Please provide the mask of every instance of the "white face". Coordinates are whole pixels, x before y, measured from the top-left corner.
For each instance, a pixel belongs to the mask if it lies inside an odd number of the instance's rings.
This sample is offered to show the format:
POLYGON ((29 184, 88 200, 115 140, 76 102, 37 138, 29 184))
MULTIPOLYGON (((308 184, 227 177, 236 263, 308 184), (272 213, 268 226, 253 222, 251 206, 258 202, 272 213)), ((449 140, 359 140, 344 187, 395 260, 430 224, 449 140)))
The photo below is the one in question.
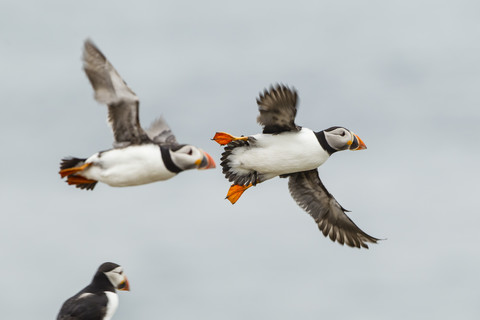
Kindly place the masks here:
POLYGON ((123 268, 120 266, 119 266, 114 269, 108 272, 106 272, 104 273, 115 288, 118 288, 118 286, 126 281, 126 278, 124 274, 123 273, 123 268))
POLYGON ((201 164, 204 157, 204 153, 198 148, 190 145, 186 145, 171 153, 172 161, 180 168, 184 170, 197 168, 201 164))
POLYGON ((338 127, 330 131, 324 131, 325 135, 325 138, 328 144, 334 149, 339 151, 348 149, 352 143, 354 139, 353 133, 346 129, 342 127, 338 127))

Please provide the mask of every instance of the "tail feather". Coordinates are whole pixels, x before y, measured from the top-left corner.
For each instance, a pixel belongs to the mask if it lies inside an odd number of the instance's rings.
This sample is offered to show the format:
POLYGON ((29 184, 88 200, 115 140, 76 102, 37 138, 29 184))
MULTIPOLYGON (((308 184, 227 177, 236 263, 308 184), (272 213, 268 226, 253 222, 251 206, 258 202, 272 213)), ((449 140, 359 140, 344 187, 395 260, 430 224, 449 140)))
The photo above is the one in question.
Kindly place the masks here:
POLYGON ((242 171, 237 169, 231 157, 234 149, 241 147, 247 147, 250 145, 250 141, 240 140, 236 140, 231 142, 225 147, 221 157, 221 161, 222 171, 226 178, 228 180, 234 184, 241 186, 252 185, 256 185, 258 178, 257 172, 253 171, 248 171, 244 170, 242 171))
POLYGON ((93 190, 97 183, 97 181, 96 181, 93 183, 77 184, 76 187, 77 188, 88 190, 93 190))
POLYGON ((72 157, 62 158, 60 165, 60 170, 69 169, 69 168, 78 167, 84 164, 86 160, 86 158, 84 159, 72 157))
POLYGON ((61 160, 60 167, 60 174, 62 178, 67 177, 67 181, 66 182, 70 185, 74 185, 78 188, 88 190, 93 190, 98 181, 94 180, 91 180, 75 174, 79 169, 77 168, 84 166, 87 159, 78 158, 72 157, 68 157, 61 160))

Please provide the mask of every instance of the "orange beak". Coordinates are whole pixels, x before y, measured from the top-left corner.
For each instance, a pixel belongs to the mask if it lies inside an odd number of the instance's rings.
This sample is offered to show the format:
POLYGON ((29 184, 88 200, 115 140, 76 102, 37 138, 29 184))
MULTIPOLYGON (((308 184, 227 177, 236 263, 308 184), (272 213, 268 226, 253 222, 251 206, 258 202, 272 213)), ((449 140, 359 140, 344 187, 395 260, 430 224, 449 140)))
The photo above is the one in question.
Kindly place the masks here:
POLYGON ((354 138, 351 145, 349 149, 352 150, 360 150, 367 149, 367 148, 365 144, 360 137, 353 133, 354 138))
POLYGON ((198 169, 212 169, 216 167, 214 159, 206 152, 202 150, 204 156, 203 157, 199 164, 198 169))
POLYGON ((119 290, 126 291, 130 291, 130 286, 128 280, 126 276, 124 276, 124 281, 119 284, 117 288, 119 290))

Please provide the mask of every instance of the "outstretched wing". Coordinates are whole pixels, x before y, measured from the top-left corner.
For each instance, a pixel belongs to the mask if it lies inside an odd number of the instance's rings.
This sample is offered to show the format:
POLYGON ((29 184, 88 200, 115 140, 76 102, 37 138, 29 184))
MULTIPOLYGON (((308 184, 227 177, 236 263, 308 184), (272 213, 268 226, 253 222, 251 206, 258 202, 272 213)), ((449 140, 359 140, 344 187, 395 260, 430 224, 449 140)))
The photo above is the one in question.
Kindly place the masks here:
POLYGON ((263 133, 278 133, 286 131, 298 131, 300 128, 296 126, 294 122, 297 110, 297 102, 298 98, 297 93, 294 89, 291 89, 286 86, 277 84, 275 87, 271 87, 269 91, 265 90, 257 99, 257 102, 260 114, 256 121, 264 127, 263 133))
POLYGON ((179 145, 173 133, 163 117, 163 116, 154 121, 151 125, 146 131, 147 134, 152 141, 157 144, 167 146, 173 147, 179 145))
POLYGON ((292 196, 299 206, 309 213, 313 217, 324 236, 329 236, 332 241, 336 241, 343 245, 344 243, 351 247, 361 247, 368 248, 367 242, 376 243, 379 239, 372 237, 361 230, 345 213, 347 210, 343 208, 327 190, 321 181, 319 177, 317 169, 308 171, 300 172, 289 175, 289 189, 292 196))
POLYGON ((135 94, 127 85, 115 69, 102 53, 93 43, 91 40, 86 40, 84 46, 83 59, 85 72, 95 92, 95 98, 98 102, 103 103, 108 105, 108 120, 113 130, 115 147, 123 147, 132 144, 140 144, 149 140, 147 135, 139 124, 139 99, 135 94))

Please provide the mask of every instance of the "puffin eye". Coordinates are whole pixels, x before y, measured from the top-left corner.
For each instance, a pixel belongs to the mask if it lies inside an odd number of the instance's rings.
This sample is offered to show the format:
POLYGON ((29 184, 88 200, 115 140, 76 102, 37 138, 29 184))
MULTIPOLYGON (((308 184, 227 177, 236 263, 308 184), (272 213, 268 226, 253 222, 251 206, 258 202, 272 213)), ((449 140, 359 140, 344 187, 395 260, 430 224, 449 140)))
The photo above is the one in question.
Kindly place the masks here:
POLYGON ((342 131, 341 135, 342 137, 345 136, 345 131, 342 131))
POLYGON ((188 152, 188 155, 192 155, 192 150, 191 148, 188 152))

